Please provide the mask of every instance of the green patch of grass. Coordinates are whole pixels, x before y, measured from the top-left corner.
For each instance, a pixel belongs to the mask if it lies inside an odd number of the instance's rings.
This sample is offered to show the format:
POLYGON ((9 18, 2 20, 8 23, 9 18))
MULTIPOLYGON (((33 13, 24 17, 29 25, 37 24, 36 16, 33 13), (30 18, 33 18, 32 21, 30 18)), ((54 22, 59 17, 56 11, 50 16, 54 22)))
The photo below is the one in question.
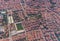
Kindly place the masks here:
POLYGON ((17 26, 17 30, 23 30, 22 24, 20 23, 15 25, 17 26))
POLYGON ((42 15, 40 14, 36 17, 41 18, 42 18, 42 15))
POLYGON ((6 15, 2 16, 4 17, 4 21, 6 25, 8 21, 7 19, 7 16, 6 15))

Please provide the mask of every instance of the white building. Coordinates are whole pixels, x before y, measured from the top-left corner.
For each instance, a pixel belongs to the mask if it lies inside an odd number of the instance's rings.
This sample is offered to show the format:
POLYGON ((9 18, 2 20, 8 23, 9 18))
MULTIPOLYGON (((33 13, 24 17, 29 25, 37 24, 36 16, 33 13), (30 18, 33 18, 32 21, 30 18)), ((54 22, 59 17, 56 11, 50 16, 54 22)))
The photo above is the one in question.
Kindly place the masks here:
POLYGON ((12 16, 8 16, 7 19, 8 17, 8 23, 11 23, 9 24, 14 23, 13 18, 12 16))

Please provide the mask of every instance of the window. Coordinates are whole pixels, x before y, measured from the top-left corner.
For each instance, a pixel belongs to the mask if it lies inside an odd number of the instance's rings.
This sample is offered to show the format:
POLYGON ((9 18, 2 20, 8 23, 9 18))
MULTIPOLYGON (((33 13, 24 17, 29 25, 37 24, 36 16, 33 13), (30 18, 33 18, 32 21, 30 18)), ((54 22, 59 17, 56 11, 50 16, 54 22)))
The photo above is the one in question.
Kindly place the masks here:
POLYGON ((34 1, 36 0, 32 0, 34 1))
POLYGON ((4 0, 6 2, 10 0, 4 0))
POLYGON ((21 3, 24 3, 24 0, 21 0, 21 3))
POLYGON ((12 0, 14 1, 16 0, 12 0))

